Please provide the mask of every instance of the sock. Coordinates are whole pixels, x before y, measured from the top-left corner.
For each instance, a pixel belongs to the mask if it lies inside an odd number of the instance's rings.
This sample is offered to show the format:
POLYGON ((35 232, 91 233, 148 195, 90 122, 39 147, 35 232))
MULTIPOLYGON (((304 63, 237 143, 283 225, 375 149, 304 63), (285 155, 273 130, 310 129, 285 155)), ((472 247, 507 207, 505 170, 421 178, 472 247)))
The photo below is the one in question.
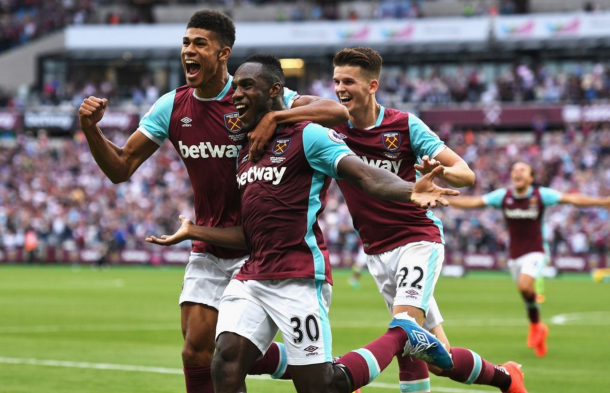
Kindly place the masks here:
POLYGON ((187 393, 214 393, 214 388, 211 373, 211 366, 184 366, 184 372, 186 384, 186 389, 187 393))
POLYGON ((263 357, 255 362, 248 374, 253 375, 269 374, 274 379, 290 379, 289 375, 285 375, 287 372, 287 357, 285 348, 283 343, 273 342, 263 357))
POLYGON ((399 387, 401 392, 417 393, 430 392, 430 383, 428 367, 426 361, 409 356, 403 357, 399 355, 397 357, 399 368, 399 379, 400 383, 399 387))
POLYGON ((531 323, 537 323, 540 321, 539 310, 539 305, 536 301, 536 294, 534 293, 532 294, 524 297, 525 302, 528 314, 528 317, 531 323))
POLYGON ((394 356, 401 355, 408 338, 406 332, 400 328, 391 328, 383 335, 363 348, 352 351, 339 358, 336 363, 344 366, 351 377, 352 387, 355 390, 373 381, 379 374, 383 370, 390 364, 394 356))
POLYGON ((493 386, 499 388, 503 391, 508 389, 512 381, 510 376, 501 366, 497 366, 480 357, 478 354, 465 348, 453 347, 451 351, 454 364, 454 368, 450 370, 443 370, 439 376, 447 377, 455 381, 466 384, 477 384, 493 386))

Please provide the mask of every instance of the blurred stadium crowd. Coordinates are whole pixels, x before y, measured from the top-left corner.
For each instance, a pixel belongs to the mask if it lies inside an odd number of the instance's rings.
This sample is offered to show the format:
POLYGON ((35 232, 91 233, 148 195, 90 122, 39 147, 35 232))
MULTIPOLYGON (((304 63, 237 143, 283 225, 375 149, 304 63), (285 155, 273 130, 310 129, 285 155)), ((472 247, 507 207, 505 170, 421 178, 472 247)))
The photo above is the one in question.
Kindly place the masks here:
MULTIPOLYGON (((117 250, 127 247, 154 247, 143 242, 146 235, 173 233, 178 226, 178 214, 192 216, 192 192, 186 172, 176 153, 167 143, 136 172, 129 182, 113 185, 101 172, 92 158, 83 135, 78 132, 73 139, 53 143, 45 137, 31 138, 20 136, 10 148, 6 143, 0 149, 0 245, 5 248, 23 246, 27 233, 35 234, 41 245, 60 245, 65 249, 94 248, 107 243, 117 250)), ((445 128, 439 132, 446 143, 466 159, 477 175, 477 185, 464 194, 481 194, 509 185, 509 170, 511 163, 517 160, 526 160, 534 165, 539 182, 563 192, 579 192, 592 195, 610 195, 610 124, 601 124, 599 128, 583 130, 569 129, 562 132, 551 132, 541 138, 540 143, 513 134, 506 143, 499 144, 493 132, 460 132, 445 128)), ((547 215, 546 232, 553 253, 605 253, 610 241, 609 212, 602 209, 581 209, 559 206, 551 208, 547 215)), ((491 209, 468 212, 451 209, 436 209, 444 224, 449 251, 489 252, 506 250, 507 235, 500 212, 491 209)), ((334 186, 321 224, 331 251, 341 254, 357 252, 359 242, 340 192, 334 186)), ((123 132, 109 137, 120 145, 127 136, 123 132)))

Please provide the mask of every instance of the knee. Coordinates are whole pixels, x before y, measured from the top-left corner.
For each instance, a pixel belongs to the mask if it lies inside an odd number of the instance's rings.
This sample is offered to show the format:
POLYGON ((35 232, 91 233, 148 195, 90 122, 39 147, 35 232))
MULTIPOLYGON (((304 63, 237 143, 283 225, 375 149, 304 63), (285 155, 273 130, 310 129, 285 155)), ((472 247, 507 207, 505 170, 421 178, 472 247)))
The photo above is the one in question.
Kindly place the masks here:
POLYGON ((214 351, 214 342, 206 343, 196 343, 189 340, 185 340, 184 346, 182 352, 182 357, 184 365, 192 365, 207 366, 211 364, 214 351))
POLYGON ((215 353, 214 353, 211 365, 211 369, 215 387, 220 391, 229 391, 234 387, 240 386, 242 381, 238 378, 239 372, 238 356, 237 356, 236 352, 229 349, 219 347, 215 353))

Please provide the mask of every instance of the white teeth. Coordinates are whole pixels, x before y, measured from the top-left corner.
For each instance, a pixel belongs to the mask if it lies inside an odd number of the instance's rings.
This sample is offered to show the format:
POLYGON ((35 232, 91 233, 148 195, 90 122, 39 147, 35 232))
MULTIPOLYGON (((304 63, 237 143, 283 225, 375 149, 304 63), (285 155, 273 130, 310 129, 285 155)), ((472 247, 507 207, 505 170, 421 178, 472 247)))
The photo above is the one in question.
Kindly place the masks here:
POLYGON ((235 105, 235 108, 239 110, 240 109, 246 108, 245 107, 245 105, 241 104, 237 104, 239 105, 235 105))
POLYGON ((185 63, 188 64, 197 64, 195 61, 191 60, 185 60, 185 63))

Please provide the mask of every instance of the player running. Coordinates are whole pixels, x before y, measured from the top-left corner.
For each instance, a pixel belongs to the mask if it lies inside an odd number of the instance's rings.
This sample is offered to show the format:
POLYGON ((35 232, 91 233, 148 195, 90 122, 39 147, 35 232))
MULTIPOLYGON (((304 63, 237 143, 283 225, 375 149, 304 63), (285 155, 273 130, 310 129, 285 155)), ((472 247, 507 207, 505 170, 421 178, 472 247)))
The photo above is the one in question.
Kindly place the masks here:
POLYGON ((545 187, 534 185, 534 170, 530 164, 523 162, 516 162, 512 167, 510 175, 512 186, 508 188, 503 188, 481 196, 470 196, 452 200, 452 205, 458 208, 477 208, 489 206, 502 209, 508 228, 510 242, 508 267, 525 303, 530 324, 527 340, 527 345, 535 350, 535 356, 542 357, 546 355, 548 348, 546 340, 549 329, 540 319, 540 312, 536 296, 535 280, 540 277, 547 260, 545 254, 546 247, 543 232, 543 219, 546 208, 561 203, 584 207, 589 206, 610 207, 610 197, 592 197, 579 194, 564 194, 558 191, 545 187))
MULTIPOLYGON (((457 191, 439 188, 432 181, 441 168, 425 176, 415 184, 403 181, 390 172, 370 167, 358 159, 335 132, 310 122, 302 122, 276 129, 273 142, 257 164, 248 160, 248 147, 244 147, 239 154, 237 180, 242 198, 243 228, 209 228, 193 225, 182 217, 183 224, 175 235, 146 239, 157 244, 172 244, 188 238, 197 238, 234 247, 249 247, 250 257, 226 289, 220 304, 216 355, 212 364, 216 393, 245 392, 246 371, 266 351, 278 331, 282 332, 287 354, 288 369, 298 392, 351 392, 371 382, 391 361, 395 355, 406 353, 425 358, 443 368, 451 368, 451 360, 441 343, 420 327, 406 314, 396 315, 385 334, 365 347, 349 353, 332 364, 330 327, 328 319, 332 279, 328 253, 316 218, 325 208, 325 195, 331 179, 341 177, 377 197, 414 203, 419 206, 434 207, 437 203, 447 205, 444 195, 456 195, 457 191)), ((268 110, 280 110, 284 108, 281 96, 284 80, 280 62, 272 56, 256 55, 249 58, 236 72, 234 82, 236 88, 233 99, 245 129, 252 129, 268 110)))
MULTIPOLYGON (((411 204, 374 199, 345 180, 338 180, 356 229, 362 240, 369 270, 375 280, 388 308, 393 315, 406 312, 448 345, 448 341, 441 324, 443 320, 433 295, 444 257, 444 243, 442 223, 431 211, 411 204)), ((375 50, 360 47, 342 49, 333 58, 335 91, 339 100, 350 111, 350 121, 334 128, 345 140, 349 148, 370 166, 384 168, 406 181, 415 181, 418 176, 416 169, 423 174, 440 170, 438 176, 455 188, 473 185, 476 178, 464 160, 448 147, 415 115, 379 105, 375 97, 382 66, 382 58, 375 50)), ((433 373, 467 384, 482 384, 496 387, 504 392, 525 393, 522 374, 517 363, 509 362, 501 366, 495 366, 472 351, 462 348, 451 348, 454 364, 454 369, 444 371, 431 367, 433 373)), ((428 368, 424 361, 398 356, 400 391, 429 392, 430 388, 428 368)))
MULTIPOLYGON (((80 124, 96 161, 108 178, 115 183, 127 181, 142 163, 146 161, 167 138, 171 141, 186 166, 194 192, 196 222, 201 225, 220 227, 239 225, 240 196, 235 181, 235 160, 240 147, 246 143, 246 133, 232 101, 231 77, 227 70, 227 63, 235 38, 235 26, 230 18, 216 11, 202 10, 194 14, 189 20, 183 40, 181 58, 187 84, 162 96, 142 119, 137 129, 121 148, 106 139, 97 125, 102 118, 107 106, 107 100, 94 97, 85 99, 79 110, 80 124)), ((219 303, 221 296, 233 275, 238 271, 246 257, 244 250, 233 250, 196 241, 187 265, 180 299, 182 332, 185 340, 182 356, 188 393, 213 393, 210 367, 213 353, 219 303)), ((293 109, 267 113, 251 136, 251 145, 265 144, 274 131, 277 124, 292 123, 308 119, 327 125, 333 125, 347 120, 347 111, 336 102, 303 96, 299 97, 287 89, 284 94, 285 104, 293 109)))

